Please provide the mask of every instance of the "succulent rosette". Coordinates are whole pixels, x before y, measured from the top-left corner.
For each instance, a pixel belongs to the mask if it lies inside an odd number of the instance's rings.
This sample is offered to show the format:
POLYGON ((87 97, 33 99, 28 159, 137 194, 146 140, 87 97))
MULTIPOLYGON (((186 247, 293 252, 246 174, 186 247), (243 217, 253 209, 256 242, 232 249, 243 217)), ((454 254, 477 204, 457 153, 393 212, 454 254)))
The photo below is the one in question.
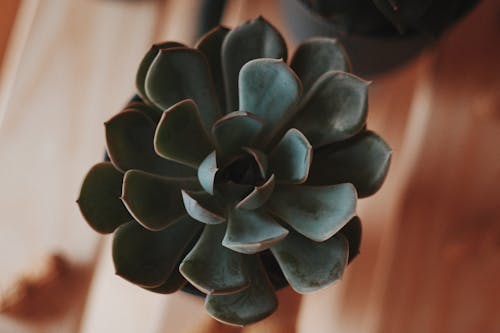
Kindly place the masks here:
POLYGON ((278 307, 274 287, 280 287, 281 276, 300 294, 325 287, 341 277, 346 265, 358 253, 361 234, 360 220, 356 215, 357 198, 369 196, 377 191, 385 178, 390 161, 391 150, 379 136, 366 129, 368 83, 349 73, 350 65, 343 48, 333 39, 312 39, 299 46, 288 66, 286 45, 278 31, 264 19, 257 18, 231 30, 219 27, 209 32, 192 48, 172 42, 154 45, 144 58, 137 73, 137 97, 105 124, 109 162, 99 163, 90 170, 83 183, 78 203, 86 221, 99 233, 114 233, 112 253, 117 274, 131 282, 154 292, 171 293, 188 284, 206 294, 205 305, 208 312, 222 322, 239 325, 255 322, 271 314, 278 307))

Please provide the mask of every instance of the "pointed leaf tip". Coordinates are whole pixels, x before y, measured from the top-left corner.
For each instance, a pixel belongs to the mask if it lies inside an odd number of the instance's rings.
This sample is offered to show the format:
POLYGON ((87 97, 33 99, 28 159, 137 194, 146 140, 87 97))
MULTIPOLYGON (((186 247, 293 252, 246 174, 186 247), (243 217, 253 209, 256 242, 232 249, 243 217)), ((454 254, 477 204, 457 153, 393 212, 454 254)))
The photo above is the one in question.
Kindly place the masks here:
POLYGON ((123 174, 114 168, 112 164, 108 162, 102 162, 92 167, 87 174, 82 184, 79 197, 76 201, 84 218, 93 229, 100 233, 111 233, 119 226, 129 221, 133 221, 133 217, 130 215, 120 199, 123 178, 123 174))
POLYGON ((202 161, 213 148, 209 137, 203 125, 197 106, 193 100, 188 99, 177 103, 164 112, 156 129, 154 140, 154 144, 155 150, 159 155, 176 162, 195 168, 197 168, 202 161))
POLYGON ((290 285, 293 289, 299 293, 306 293, 315 291, 326 287, 341 278, 347 264, 349 247, 346 239, 341 233, 323 242, 315 242, 295 232, 291 232, 285 239, 272 247, 271 250, 290 285))

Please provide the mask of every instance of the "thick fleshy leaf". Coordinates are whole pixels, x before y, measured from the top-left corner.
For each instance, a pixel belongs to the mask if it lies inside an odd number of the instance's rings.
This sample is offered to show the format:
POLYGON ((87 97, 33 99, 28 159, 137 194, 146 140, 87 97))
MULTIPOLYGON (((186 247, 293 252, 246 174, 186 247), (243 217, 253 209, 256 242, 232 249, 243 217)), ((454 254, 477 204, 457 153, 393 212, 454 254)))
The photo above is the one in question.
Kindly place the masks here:
POLYGON ((214 193, 215 179, 218 171, 216 151, 213 151, 203 160, 198 169, 198 178, 199 182, 205 191, 213 195, 214 193))
POLYGON ((145 288, 146 289, 153 292, 161 294, 170 294, 175 292, 181 288, 185 285, 187 281, 186 280, 180 273, 178 269, 178 267, 176 267, 171 273, 170 275, 164 283, 157 287, 145 288))
POLYGON ((221 26, 217 26, 205 34, 197 43, 196 48, 204 54, 208 62, 213 79, 220 107, 223 113, 226 109, 225 105, 226 103, 225 98, 224 81, 222 71, 222 57, 221 55, 223 42, 230 29, 221 26))
POLYGON ((149 117, 153 122, 155 124, 157 124, 160 119, 162 112, 158 109, 152 106, 148 105, 143 102, 139 101, 135 101, 127 104, 127 105, 123 111, 125 112, 128 111, 138 111, 149 117))
POLYGON ((360 219, 356 216, 351 219, 339 232, 340 233, 345 236, 348 241, 349 245, 349 255, 348 264, 359 254, 361 242, 362 232, 362 227, 360 219))
POLYGON ((221 244, 226 227, 223 223, 216 225, 207 225, 195 246, 183 260, 180 266, 180 270, 183 276, 193 285, 201 291, 208 294, 217 294, 232 293, 247 288, 250 283, 250 278, 248 274, 248 269, 245 264, 245 259, 243 255, 226 248, 221 244))
POLYGON ((280 186, 276 188, 272 196, 268 201, 267 206, 273 214, 287 223, 297 231, 307 237, 318 242, 322 242, 328 239, 338 232, 355 215, 357 199, 355 187, 348 183, 329 186, 280 186))
POLYGON ((111 163, 107 162, 97 164, 90 169, 83 182, 77 202, 84 218, 93 229, 100 233, 111 233, 120 225, 129 221, 134 221, 123 204, 120 199, 122 188, 123 174, 115 169, 111 163))
POLYGON ((138 71, 136 75, 136 87, 139 94, 143 100, 149 100, 146 94, 145 85, 145 81, 147 73, 153 61, 161 49, 164 49, 178 47, 186 47, 182 44, 177 42, 172 42, 168 41, 162 43, 154 44, 151 48, 146 54, 140 64, 138 71))
POLYGON ((218 149, 223 155, 230 156, 240 152, 242 147, 248 146, 252 146, 264 126, 263 121, 258 117, 251 113, 239 111, 235 111, 228 114, 217 121, 212 128, 212 131, 215 142, 218 149))
POLYGON ((231 181, 222 182, 217 184, 216 191, 224 200, 227 204, 232 205, 236 205, 249 195, 256 188, 252 185, 235 183, 231 181))
POLYGON ((259 150, 253 148, 243 147, 242 146, 242 150, 246 151, 254 160, 257 165, 259 169, 260 175, 262 178, 266 178, 267 176, 269 165, 268 160, 266 154, 259 150))
POLYGON ((179 262, 194 238, 200 231, 201 225, 190 218, 185 216, 169 227, 161 231, 154 232, 145 229, 135 222, 129 222, 119 227, 114 235, 112 251, 116 274, 135 284, 145 287, 159 287, 167 281, 173 270, 177 268, 179 262))
POLYGON ((290 285, 293 289, 299 293, 306 293, 318 290, 326 287, 337 280, 341 277, 347 264, 349 247, 346 239, 343 235, 338 234, 323 242, 316 242, 306 238, 298 233, 291 232, 285 239, 272 247, 271 250, 290 285))
POLYGON ((208 313, 217 320, 230 325, 247 325, 263 319, 273 313, 279 304, 273 288, 258 256, 248 256, 247 260, 252 282, 249 288, 239 292, 227 295, 208 295, 205 300, 205 307, 208 313))
POLYGON ((162 158, 155 153, 153 145, 154 139, 155 125, 151 119, 144 114, 138 111, 127 111, 118 114, 105 123, 106 129, 106 134, 107 148, 109 156, 114 165, 120 170, 124 172, 131 169, 137 169, 170 177, 188 177, 196 175, 196 170, 162 158))
POLYGON ((238 252, 246 254, 253 254, 267 249, 284 238, 288 234, 288 230, 284 228, 274 220, 271 216, 260 210, 250 210, 234 209, 229 213, 228 225, 225 236, 222 242, 224 246, 238 252))
POLYGON ((174 161, 180 163, 196 168, 213 149, 210 139, 201 120, 199 111, 195 103, 191 100, 183 100, 165 111, 156 129, 154 140, 155 151, 161 156, 174 161))
POLYGON ((275 178, 273 173, 265 183, 259 186, 254 187, 253 191, 240 201, 236 206, 236 208, 241 209, 251 210, 256 209, 260 207, 265 204, 272 194, 274 190, 275 184, 275 178))
POLYGON ((309 90, 320 76, 329 71, 336 70, 336 71, 351 72, 351 66, 346 52, 339 42, 335 39, 320 37, 316 37, 308 40, 301 44, 295 52, 291 61, 291 67, 297 74, 301 80, 303 87, 304 94, 309 90))
POLYGON ((184 184, 188 186, 197 179, 186 179, 182 182, 178 179, 167 178, 147 173, 137 170, 130 170, 125 174, 123 186, 122 200, 127 208, 134 218, 146 228, 152 230, 160 230, 170 225, 186 214, 183 204, 180 186, 184 184))
POLYGON ((291 111, 300 98, 301 92, 301 84, 298 78, 283 60, 269 59, 255 59, 245 64, 241 69, 238 82, 239 92, 239 110, 250 112, 255 114, 264 120, 264 125, 262 142, 265 143, 271 138, 292 115, 291 111))
POLYGON ((297 113, 292 121, 291 126, 300 130, 308 139, 315 148, 343 140, 347 139, 362 130, 366 122, 368 93, 368 82, 362 80, 351 74, 333 71, 325 74, 317 81, 301 104, 297 113))
POLYGON ((269 159, 272 171, 275 175, 277 183, 286 183, 299 184, 305 182, 308 176, 313 153, 312 151, 312 147, 307 139, 299 130, 293 128, 288 130, 281 140, 269 155, 269 159))
MULTIPOLYGON (((242 66, 251 60, 259 58, 271 58, 287 60, 287 50, 285 42, 283 38, 280 34, 271 24, 261 17, 259 17, 239 26, 228 33, 224 41, 222 48, 222 62, 225 85, 226 97, 226 107, 228 113, 238 109, 238 77, 242 66)), ((247 110, 239 109, 245 111, 253 111, 247 110)))
POLYGON ((307 184, 316 185, 327 185, 347 182, 351 183, 356 187, 359 197, 366 197, 375 193, 381 186, 387 174, 390 163, 392 152, 390 148, 381 137, 370 131, 366 131, 345 142, 340 144, 326 146, 314 152, 314 157, 307 184))
POLYGON ((206 129, 209 131, 214 122, 220 117, 219 109, 216 95, 212 79, 205 56, 199 51, 195 49, 185 48, 173 48, 171 49, 162 49, 152 63, 146 77, 145 85, 148 98, 161 109, 165 110, 182 100, 187 99, 192 99, 196 104, 200 110, 200 114, 206 129))
POLYGON ((182 191, 182 196, 185 209, 188 214, 194 219, 200 222, 208 224, 218 224, 226 221, 226 219, 223 215, 223 210, 221 206, 217 200, 215 196, 209 194, 203 191, 199 192, 190 192, 182 191))

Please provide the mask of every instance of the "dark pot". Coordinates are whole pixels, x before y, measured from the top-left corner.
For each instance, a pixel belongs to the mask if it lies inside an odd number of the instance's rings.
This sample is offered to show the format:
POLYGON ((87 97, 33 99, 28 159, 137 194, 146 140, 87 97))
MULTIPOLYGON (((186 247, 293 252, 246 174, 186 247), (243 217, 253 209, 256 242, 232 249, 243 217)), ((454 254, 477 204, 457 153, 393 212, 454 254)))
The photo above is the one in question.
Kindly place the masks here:
POLYGON ((344 33, 341 29, 331 22, 310 10, 300 0, 281 0, 281 6, 284 16, 285 22, 292 33, 292 37, 298 43, 308 38, 321 36, 338 38, 342 43, 350 57, 354 73, 363 77, 371 77, 386 72, 404 64, 420 52, 423 48, 433 44, 435 39, 428 35, 413 33, 403 35, 365 36, 344 33))

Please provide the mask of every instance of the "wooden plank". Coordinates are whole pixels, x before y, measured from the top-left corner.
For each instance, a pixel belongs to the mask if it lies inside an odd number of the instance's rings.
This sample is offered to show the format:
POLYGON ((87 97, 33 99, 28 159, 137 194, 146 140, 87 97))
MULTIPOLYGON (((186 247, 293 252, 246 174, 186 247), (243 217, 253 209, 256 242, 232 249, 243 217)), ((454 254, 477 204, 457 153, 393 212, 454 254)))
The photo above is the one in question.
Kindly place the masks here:
MULTIPOLYGON (((4 56, 7 46, 9 37, 11 33, 13 27, 20 3, 20 0, 13 0, 9 1, 4 1, 2 4, 2 10, 0 13, 0 64, 4 63, 3 62, 4 56)), ((1 73, 1 66, 0 68, 0 75, 1 73)))
MULTIPOLYGON (((65 2, 26 0, 23 4, 34 6, 35 10, 23 12, 20 22, 28 20, 28 33, 16 35, 27 40, 12 40, 12 45, 26 45, 18 56, 17 66, 7 85, 2 86, 2 100, 5 113, 0 133, 0 154, 2 161, 0 176, 3 190, 0 195, 0 217, 4 223, 0 224, 0 250, 10 255, 3 258, 0 285, 3 291, 13 289, 20 277, 36 275, 41 262, 48 260, 55 254, 61 255, 70 267, 82 267, 86 273, 82 273, 83 280, 65 282, 71 275, 61 274, 51 296, 65 298, 70 302, 63 313, 39 320, 24 316, 18 317, 30 331, 59 332, 74 332, 79 325, 82 307, 86 299, 86 292, 94 262, 99 238, 84 222, 75 204, 82 177, 92 164, 102 159, 104 143, 104 131, 98 127, 131 96, 134 73, 130 69, 136 67, 149 43, 154 29, 154 22, 150 20, 156 5, 146 2, 69 1, 65 2), (66 286, 78 286, 78 292, 69 292, 66 286)), ((50 310, 47 301, 40 300, 38 304, 30 303, 33 308, 50 310)), ((19 308, 33 299, 19 299, 19 308)), ((45 292, 47 286, 42 283, 39 292, 45 292)))
POLYGON ((439 46, 434 73, 431 105, 432 117, 425 131, 424 149, 420 155, 418 167, 413 177, 401 211, 399 231, 395 239, 397 251, 386 290, 380 332, 500 332, 500 322, 495 312, 500 308, 500 289, 496 286, 500 271, 498 258, 500 233, 500 191, 498 185, 500 173, 500 155, 497 145, 500 140, 500 128, 498 123, 500 70, 497 64, 500 57, 500 44, 492 42, 498 39, 499 30, 497 16, 500 5, 497 1, 483 1, 474 13, 447 35, 439 46))

